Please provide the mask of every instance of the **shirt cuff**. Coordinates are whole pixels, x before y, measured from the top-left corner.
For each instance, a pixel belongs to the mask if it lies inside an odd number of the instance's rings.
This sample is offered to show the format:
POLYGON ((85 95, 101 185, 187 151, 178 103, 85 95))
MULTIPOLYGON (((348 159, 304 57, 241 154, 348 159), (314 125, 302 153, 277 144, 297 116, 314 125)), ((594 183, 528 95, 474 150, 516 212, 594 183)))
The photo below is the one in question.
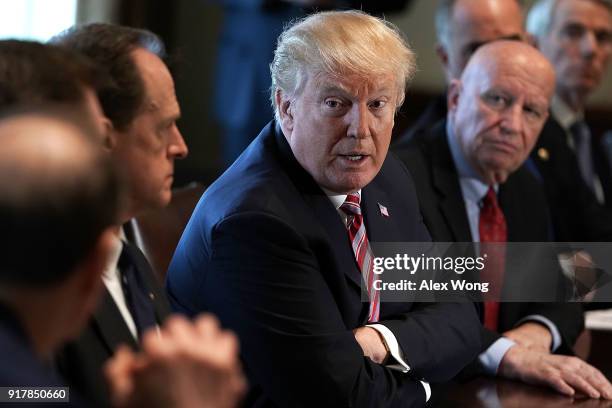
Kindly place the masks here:
MULTIPOLYGON (((403 359, 403 354, 395 336, 387 327, 381 324, 371 324, 366 326, 374 329, 382 336, 388 347, 390 355, 396 360, 398 364, 389 364, 385 367, 406 373, 411 369, 403 359)), ((431 388, 428 382, 420 381, 424 389, 426 397, 426 402, 428 402, 431 397, 431 388)))
POLYGON ((500 364, 505 354, 512 346, 517 344, 513 341, 504 337, 500 337, 485 351, 479 355, 478 359, 487 374, 492 375, 496 375, 500 364))
POLYGON ((381 324, 374 324, 365 326, 375 329, 383 338, 386 343, 389 350, 390 355, 395 359, 398 364, 390 364, 386 365, 386 367, 400 371, 406 373, 411 370, 408 365, 403 359, 403 354, 396 339, 394 334, 385 326, 381 324))
POLYGON ((543 324, 550 331, 552 338, 551 348, 551 352, 555 351, 560 347, 561 343, 561 336, 559 330, 553 322, 547 318, 541 315, 528 315, 520 320, 514 327, 517 327, 524 323, 528 321, 534 321, 543 324))
POLYGON ((424 402, 428 402, 431 396, 431 388, 428 382, 420 381, 423 386, 425 390, 426 397, 426 401, 424 402))

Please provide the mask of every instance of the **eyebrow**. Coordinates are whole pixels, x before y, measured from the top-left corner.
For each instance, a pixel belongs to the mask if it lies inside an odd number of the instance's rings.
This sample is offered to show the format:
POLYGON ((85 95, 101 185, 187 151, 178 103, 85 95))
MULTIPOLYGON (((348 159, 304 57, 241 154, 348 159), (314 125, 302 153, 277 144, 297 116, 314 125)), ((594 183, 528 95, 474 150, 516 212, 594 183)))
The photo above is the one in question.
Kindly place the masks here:
MULTIPOLYGON (((348 90, 344 88, 337 85, 326 85, 328 86, 323 86, 320 91, 320 94, 339 93, 343 94, 343 96, 350 96, 351 92, 348 90)), ((376 90, 376 93, 388 93, 392 92, 392 88, 386 86, 378 90, 376 90)))

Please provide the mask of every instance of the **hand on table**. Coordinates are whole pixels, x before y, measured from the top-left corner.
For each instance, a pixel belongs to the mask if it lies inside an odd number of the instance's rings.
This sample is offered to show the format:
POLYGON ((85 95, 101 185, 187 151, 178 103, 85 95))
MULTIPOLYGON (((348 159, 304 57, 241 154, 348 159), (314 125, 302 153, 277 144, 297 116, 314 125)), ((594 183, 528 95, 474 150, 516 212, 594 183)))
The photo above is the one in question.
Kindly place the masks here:
POLYGON ((112 401, 119 407, 218 407, 232 407, 237 405, 245 389, 245 382, 238 357, 238 340, 231 332, 221 329, 216 319, 209 315, 197 318, 193 323, 180 316, 170 317, 158 333, 156 329, 150 330, 144 334, 142 341, 142 351, 136 354, 126 347, 120 348, 106 366, 106 375, 110 386, 112 401))
POLYGON ((578 358, 547 353, 530 349, 516 344, 508 350, 502 359, 497 375, 508 378, 520 380, 526 383, 549 386, 564 395, 573 396, 577 393, 581 393, 593 398, 612 399, 612 386, 602 373, 594 367, 578 358))

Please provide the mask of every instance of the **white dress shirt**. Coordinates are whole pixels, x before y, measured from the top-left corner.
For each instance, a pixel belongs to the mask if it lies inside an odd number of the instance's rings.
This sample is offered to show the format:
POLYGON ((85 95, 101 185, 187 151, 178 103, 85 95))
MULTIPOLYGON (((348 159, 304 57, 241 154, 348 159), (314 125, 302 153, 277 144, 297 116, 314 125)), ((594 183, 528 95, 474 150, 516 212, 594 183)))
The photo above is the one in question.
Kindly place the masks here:
POLYGON ((122 228, 120 231, 119 236, 117 236, 112 250, 102 276, 103 281, 105 285, 121 314, 130 332, 138 342, 138 334, 134 320, 128 308, 124 293, 122 288, 120 272, 118 267, 118 263, 123 247, 122 239, 125 239, 125 235, 122 228))

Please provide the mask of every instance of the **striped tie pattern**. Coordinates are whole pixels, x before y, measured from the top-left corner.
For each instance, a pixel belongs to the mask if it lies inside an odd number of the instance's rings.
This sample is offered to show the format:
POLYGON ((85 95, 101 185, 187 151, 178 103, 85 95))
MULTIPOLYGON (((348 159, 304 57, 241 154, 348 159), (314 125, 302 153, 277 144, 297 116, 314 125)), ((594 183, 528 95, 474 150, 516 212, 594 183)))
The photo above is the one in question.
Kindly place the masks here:
POLYGON ((369 243, 366 232, 360 205, 360 193, 350 193, 340 208, 347 216, 347 226, 349 238, 352 244, 353 251, 364 281, 367 286, 367 292, 370 300, 369 321, 370 323, 378 321, 380 312, 380 292, 374 289, 373 256, 369 243))

